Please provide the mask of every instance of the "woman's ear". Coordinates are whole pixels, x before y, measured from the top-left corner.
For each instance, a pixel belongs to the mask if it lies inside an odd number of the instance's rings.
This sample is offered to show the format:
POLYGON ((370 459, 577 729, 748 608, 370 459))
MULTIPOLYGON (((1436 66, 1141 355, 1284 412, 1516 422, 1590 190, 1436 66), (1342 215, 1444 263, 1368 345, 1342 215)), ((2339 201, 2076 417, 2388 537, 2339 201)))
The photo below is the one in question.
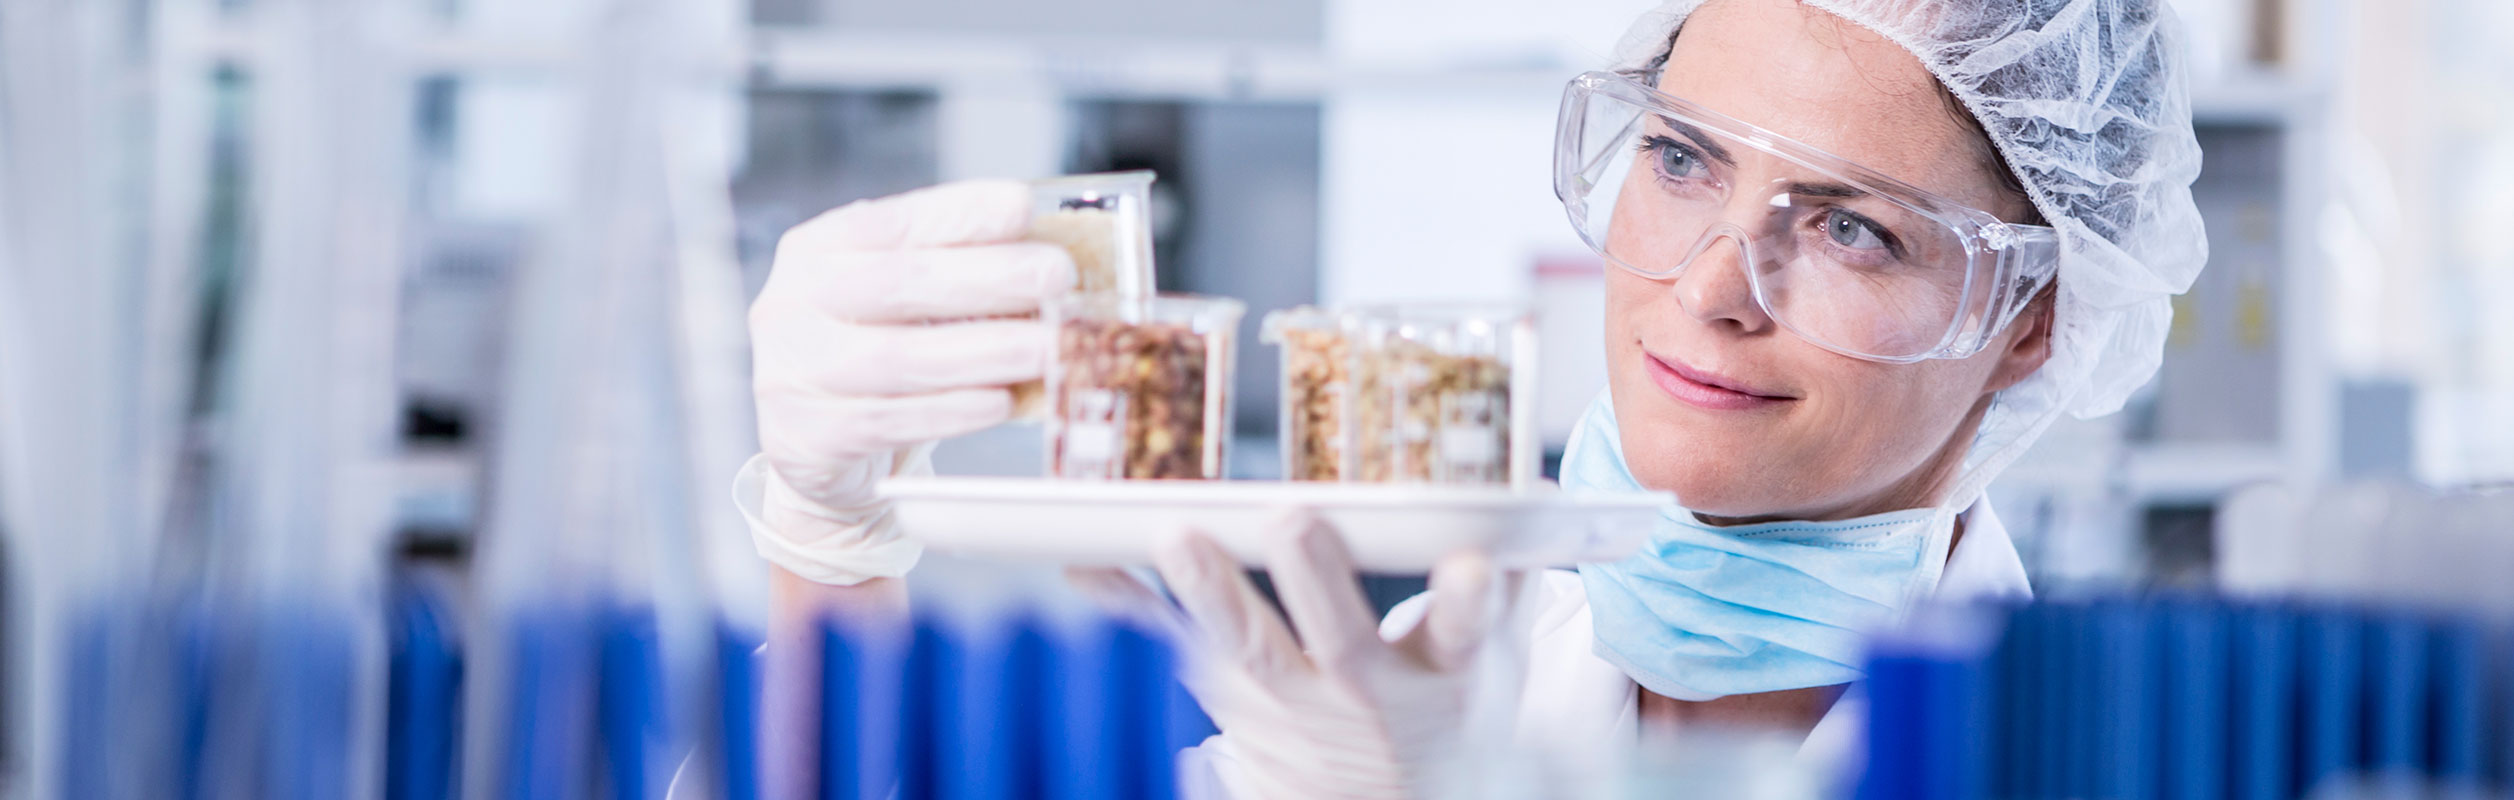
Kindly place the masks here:
POLYGON ((2056 303, 2056 287, 2046 287, 2013 322, 2005 333, 2005 342, 1999 346, 1998 361, 1984 390, 1985 395, 1997 393, 2011 387, 2029 377, 2043 365, 2050 355, 2056 303))

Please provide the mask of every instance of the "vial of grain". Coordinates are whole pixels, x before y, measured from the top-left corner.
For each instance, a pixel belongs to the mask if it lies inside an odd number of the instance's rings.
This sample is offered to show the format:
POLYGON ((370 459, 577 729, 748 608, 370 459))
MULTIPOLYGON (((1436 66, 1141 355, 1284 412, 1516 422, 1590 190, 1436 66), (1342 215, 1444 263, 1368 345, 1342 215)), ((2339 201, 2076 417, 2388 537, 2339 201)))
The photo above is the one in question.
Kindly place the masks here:
POLYGON ((1220 479, 1230 431, 1229 389, 1234 376, 1234 338, 1245 306, 1229 298, 1164 294, 1130 301, 1113 294, 1074 294, 1049 306, 1048 319, 1058 338, 1046 384, 1048 473, 1053 477, 1099 479, 1220 479))
MULTIPOLYGON (((1056 177, 1032 181, 1033 200, 1032 217, 1025 239, 1059 245, 1069 253, 1076 267, 1075 294, 1096 297, 1114 297, 1139 303, 1153 293, 1153 255, 1149 217, 1149 192, 1155 173, 1144 170, 1056 177)), ((1044 417, 1044 384, 1034 382, 1013 386, 1016 418, 1037 419, 1044 417)))
POLYGON ((1351 473, 1349 416, 1351 353, 1354 319, 1351 314, 1308 306, 1272 311, 1264 319, 1260 330, 1261 340, 1280 347, 1279 437, 1283 456, 1283 473, 1286 480, 1335 481, 1351 473))
POLYGON ((1526 485, 1536 478, 1536 443, 1533 439, 1534 322, 1530 314, 1518 308, 1457 305, 1402 305, 1356 309, 1348 330, 1350 398, 1343 418, 1350 431, 1347 481, 1526 485))

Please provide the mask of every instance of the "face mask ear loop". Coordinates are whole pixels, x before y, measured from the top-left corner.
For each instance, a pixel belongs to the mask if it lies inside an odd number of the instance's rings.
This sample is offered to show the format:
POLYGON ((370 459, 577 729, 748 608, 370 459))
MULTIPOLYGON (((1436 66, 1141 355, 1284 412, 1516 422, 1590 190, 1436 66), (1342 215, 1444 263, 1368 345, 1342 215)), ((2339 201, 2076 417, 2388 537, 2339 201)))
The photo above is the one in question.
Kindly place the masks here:
POLYGON ((1933 510, 1924 534, 1930 538, 1921 550, 1920 561, 1913 581, 1904 588, 1905 595, 1896 615, 1898 623, 1908 620, 1910 615, 1933 596, 1942 580, 1954 544, 1955 530, 1964 509, 1941 506, 1933 510))

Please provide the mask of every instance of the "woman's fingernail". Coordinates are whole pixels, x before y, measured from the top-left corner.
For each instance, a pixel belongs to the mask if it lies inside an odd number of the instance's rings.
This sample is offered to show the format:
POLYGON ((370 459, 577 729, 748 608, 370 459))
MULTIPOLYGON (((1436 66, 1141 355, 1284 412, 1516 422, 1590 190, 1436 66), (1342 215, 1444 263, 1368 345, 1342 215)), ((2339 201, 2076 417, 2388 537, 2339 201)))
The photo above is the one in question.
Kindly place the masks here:
POLYGON ((1182 529, 1171 534, 1169 538, 1156 548, 1155 561, 1166 570, 1175 571, 1187 576, 1200 579, 1209 577, 1212 571, 1198 535, 1191 530, 1182 529))
POLYGON ((1076 279, 1076 267, 1070 254, 1062 248, 1044 244, 1032 258, 1032 264, 1039 278, 1039 284, 1045 297, 1056 297, 1072 289, 1076 279))
POLYGON ((1299 542, 1303 551, 1314 559, 1324 559, 1338 557, 1343 554, 1344 547, 1336 531, 1322 521, 1312 517, 1298 529, 1299 542))

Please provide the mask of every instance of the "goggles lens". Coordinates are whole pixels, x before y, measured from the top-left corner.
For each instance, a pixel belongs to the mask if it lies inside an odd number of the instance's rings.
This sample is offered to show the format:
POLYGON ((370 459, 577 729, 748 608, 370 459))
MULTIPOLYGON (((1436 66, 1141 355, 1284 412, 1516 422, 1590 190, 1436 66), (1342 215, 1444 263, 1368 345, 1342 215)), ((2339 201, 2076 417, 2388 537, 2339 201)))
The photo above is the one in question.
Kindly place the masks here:
POLYGON ((1823 347, 1858 357, 1895 362, 1968 354, 1999 315, 1988 287, 1996 276, 1998 254, 1978 250, 1960 214, 1948 214, 1935 199, 1877 185, 1885 180, 1855 165, 1740 125, 1621 77, 1592 73, 1567 90, 1557 147, 1557 188, 1581 237, 1611 263, 1649 278, 1672 279, 1694 264, 1744 270, 1758 306, 1777 323, 1823 347))

